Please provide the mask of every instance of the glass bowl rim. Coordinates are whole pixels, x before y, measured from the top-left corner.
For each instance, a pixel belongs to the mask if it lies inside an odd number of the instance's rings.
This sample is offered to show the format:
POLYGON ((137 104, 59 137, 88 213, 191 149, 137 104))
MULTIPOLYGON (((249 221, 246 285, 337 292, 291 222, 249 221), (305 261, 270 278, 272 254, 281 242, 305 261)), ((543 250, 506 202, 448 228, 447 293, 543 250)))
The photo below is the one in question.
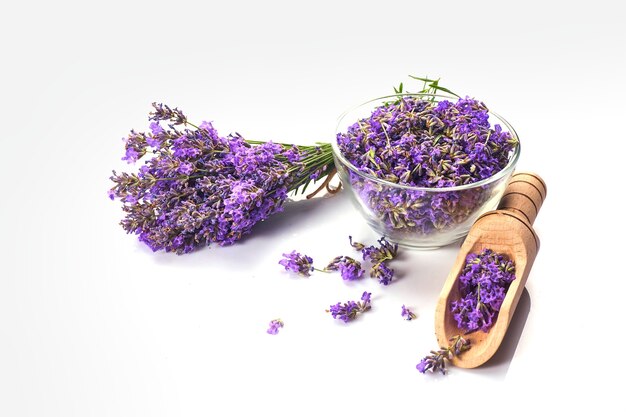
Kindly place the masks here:
POLYGON ((334 155, 351 171, 360 176, 385 186, 416 191, 431 192, 435 193, 439 192, 462 191, 486 185, 496 181, 504 177, 514 169, 520 156, 521 148, 518 134, 508 121, 495 112, 488 110, 489 114, 495 116, 508 130, 518 141, 513 153, 505 167, 491 176, 479 181, 458 186, 442 187, 420 187, 395 183, 379 178, 367 173, 362 172, 343 156, 338 146, 336 135, 339 133, 339 126, 347 115, 354 111, 367 105, 381 100, 402 97, 431 97, 456 100, 455 99, 461 98, 448 95, 427 93, 403 93, 375 98, 353 107, 347 110, 339 116, 335 133, 335 137, 331 144, 334 155))

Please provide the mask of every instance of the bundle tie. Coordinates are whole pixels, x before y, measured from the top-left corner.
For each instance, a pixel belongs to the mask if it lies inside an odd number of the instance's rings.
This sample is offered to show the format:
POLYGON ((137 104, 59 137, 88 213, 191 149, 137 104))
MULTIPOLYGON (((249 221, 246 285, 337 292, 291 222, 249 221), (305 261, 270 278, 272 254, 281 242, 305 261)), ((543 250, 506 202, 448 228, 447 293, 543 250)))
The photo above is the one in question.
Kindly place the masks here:
POLYGON ((337 172, 337 168, 333 168, 329 173, 326 178, 320 186, 313 192, 306 196, 306 199, 311 199, 321 191, 324 189, 330 194, 333 195, 340 191, 342 185, 341 180, 336 188, 332 188, 330 185, 330 181, 333 179, 337 172))

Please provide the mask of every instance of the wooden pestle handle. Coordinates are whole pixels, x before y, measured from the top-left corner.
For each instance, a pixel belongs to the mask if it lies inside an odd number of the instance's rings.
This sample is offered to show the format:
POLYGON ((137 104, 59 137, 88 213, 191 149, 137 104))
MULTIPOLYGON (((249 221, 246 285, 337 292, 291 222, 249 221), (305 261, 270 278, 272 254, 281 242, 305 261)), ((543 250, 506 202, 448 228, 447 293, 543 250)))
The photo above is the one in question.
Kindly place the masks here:
POLYGON ((513 175, 509 183, 499 204, 498 209, 515 212, 524 216, 528 221, 532 225, 546 197, 547 189, 545 183, 542 178, 533 173, 520 172, 513 175))

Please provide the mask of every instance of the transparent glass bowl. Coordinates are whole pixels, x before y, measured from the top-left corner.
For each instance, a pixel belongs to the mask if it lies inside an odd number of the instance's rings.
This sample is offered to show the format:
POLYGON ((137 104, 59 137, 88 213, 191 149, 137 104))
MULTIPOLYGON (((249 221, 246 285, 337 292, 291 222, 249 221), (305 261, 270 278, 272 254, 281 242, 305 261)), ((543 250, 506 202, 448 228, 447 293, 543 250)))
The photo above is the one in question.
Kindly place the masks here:
MULTIPOLYGON (((343 185, 360 213, 375 232, 404 247, 420 249, 435 249, 452 243, 465 236, 476 219, 485 212, 495 209, 513 172, 519 158, 520 148, 518 135, 509 123, 497 114, 489 111, 491 126, 499 124, 518 140, 518 144, 509 156, 509 161, 505 168, 489 178, 467 185, 442 188, 429 188, 408 186, 392 183, 361 172, 342 155, 335 139, 332 143, 336 167, 343 185)), ((398 95, 380 98, 367 102, 345 113, 340 117, 336 133, 346 132, 348 127, 357 121, 370 116, 374 108, 397 99, 398 95)), ((405 94, 401 96, 417 96, 437 101, 444 100, 456 101, 455 97, 442 95, 420 94, 405 94)))

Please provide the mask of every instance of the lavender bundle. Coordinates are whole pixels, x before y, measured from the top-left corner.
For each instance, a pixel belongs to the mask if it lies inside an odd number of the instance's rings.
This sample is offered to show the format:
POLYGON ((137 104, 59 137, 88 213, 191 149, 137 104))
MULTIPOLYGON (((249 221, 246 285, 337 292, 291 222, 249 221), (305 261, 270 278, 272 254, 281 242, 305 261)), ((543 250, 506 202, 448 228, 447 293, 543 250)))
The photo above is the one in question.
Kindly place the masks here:
POLYGON ((160 104, 153 104, 154 110, 150 115, 150 131, 145 133, 131 131, 125 142, 125 155, 122 159, 132 164, 143 159, 143 163, 136 173, 114 173, 111 177, 114 185, 109 191, 110 198, 122 200, 125 216, 120 225, 129 233, 134 233, 153 250, 171 251, 181 254, 215 242, 221 245, 231 244, 248 234, 257 223, 280 211, 290 192, 303 191, 310 182, 328 175, 334 168, 330 144, 315 146, 299 146, 247 140, 237 134, 221 137, 209 121, 197 126, 189 122, 181 110, 160 104))

